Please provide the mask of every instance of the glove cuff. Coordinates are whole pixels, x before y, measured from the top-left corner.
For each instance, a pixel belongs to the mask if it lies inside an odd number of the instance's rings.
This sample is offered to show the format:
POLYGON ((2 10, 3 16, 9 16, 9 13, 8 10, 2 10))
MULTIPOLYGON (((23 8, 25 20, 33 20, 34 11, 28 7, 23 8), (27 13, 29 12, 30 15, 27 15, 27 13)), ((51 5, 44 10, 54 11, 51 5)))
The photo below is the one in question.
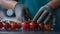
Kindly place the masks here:
POLYGON ((45 7, 51 11, 54 11, 53 7, 49 5, 45 5, 45 7))
POLYGON ((48 9, 52 14, 53 15, 54 14, 54 10, 53 7, 49 6, 50 5, 45 5, 46 9, 48 9))

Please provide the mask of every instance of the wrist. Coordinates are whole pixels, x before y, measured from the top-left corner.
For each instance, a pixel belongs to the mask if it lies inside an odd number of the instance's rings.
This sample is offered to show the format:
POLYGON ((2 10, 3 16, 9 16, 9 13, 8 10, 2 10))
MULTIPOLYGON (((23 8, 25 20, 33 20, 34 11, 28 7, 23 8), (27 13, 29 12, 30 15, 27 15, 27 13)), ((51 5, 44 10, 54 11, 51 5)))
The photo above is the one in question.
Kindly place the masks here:
POLYGON ((60 2, 56 1, 52 1, 47 4, 50 6, 55 10, 57 10, 60 6, 60 2))
POLYGON ((18 2, 14 1, 6 0, 2 0, 2 5, 8 9, 12 9, 13 10, 15 6, 18 2))

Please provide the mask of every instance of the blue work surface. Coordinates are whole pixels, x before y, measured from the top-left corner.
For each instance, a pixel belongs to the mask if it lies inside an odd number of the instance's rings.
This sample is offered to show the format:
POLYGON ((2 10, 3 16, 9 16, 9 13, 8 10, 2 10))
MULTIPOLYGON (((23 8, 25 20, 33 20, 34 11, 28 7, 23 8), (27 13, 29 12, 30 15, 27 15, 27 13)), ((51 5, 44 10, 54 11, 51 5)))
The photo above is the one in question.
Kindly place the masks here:
POLYGON ((0 34, 60 34, 59 32, 0 32, 0 34))

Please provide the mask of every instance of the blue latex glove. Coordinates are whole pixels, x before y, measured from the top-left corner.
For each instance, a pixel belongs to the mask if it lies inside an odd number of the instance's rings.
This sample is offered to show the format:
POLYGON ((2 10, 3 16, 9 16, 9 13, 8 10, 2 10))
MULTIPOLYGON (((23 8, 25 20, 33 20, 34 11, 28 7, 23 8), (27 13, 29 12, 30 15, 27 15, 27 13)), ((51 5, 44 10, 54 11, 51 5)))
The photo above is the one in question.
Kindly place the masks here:
POLYGON ((48 15, 45 21, 48 20, 48 16, 50 18, 53 10, 54 9, 50 6, 48 5, 44 5, 46 6, 41 7, 35 16, 34 15, 33 21, 41 22, 43 19, 47 14, 50 15, 50 17, 48 15), (50 13, 51 14, 49 14, 49 13, 50 13))
POLYGON ((28 10, 23 4, 17 3, 14 10, 16 15, 16 18, 20 21, 28 21, 26 20, 31 19, 30 12, 29 14, 28 10))

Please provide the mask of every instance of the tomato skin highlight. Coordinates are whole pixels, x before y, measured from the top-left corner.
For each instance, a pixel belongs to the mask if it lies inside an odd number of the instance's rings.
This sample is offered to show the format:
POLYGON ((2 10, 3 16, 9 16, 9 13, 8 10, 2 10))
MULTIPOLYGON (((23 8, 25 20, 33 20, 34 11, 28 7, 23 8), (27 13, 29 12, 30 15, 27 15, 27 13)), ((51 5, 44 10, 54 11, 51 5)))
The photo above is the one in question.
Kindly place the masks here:
POLYGON ((30 30, 30 22, 25 21, 25 22, 22 23, 22 26, 23 30, 30 30))
POLYGON ((39 28, 42 32, 44 29, 44 23, 39 23, 39 28))
POLYGON ((4 28, 7 29, 11 28, 11 25, 7 22, 5 23, 4 24, 4 28))
POLYGON ((30 25, 30 29, 33 30, 38 29, 38 23, 36 22, 31 22, 30 25))
POLYGON ((17 27, 17 23, 11 23, 11 29, 16 29, 17 27))

